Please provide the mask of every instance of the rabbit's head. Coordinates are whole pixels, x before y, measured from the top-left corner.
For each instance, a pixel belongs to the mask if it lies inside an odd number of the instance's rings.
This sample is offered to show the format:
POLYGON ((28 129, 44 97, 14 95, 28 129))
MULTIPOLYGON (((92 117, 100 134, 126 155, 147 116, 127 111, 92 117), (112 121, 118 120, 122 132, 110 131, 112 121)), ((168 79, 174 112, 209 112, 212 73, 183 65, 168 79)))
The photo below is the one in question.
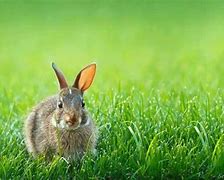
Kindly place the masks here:
POLYGON ((60 92, 58 96, 57 103, 57 107, 53 116, 52 120, 52 124, 56 127, 60 129, 70 130, 74 130, 77 129, 82 126, 88 125, 89 121, 89 118, 86 110, 85 109, 85 104, 83 99, 83 95, 84 91, 88 89, 92 83, 95 75, 96 69, 96 64, 91 64, 86 67, 80 71, 75 80, 74 84, 70 87, 67 83, 61 71, 56 67, 54 63, 52 63, 52 66, 56 74, 60 87, 60 92))

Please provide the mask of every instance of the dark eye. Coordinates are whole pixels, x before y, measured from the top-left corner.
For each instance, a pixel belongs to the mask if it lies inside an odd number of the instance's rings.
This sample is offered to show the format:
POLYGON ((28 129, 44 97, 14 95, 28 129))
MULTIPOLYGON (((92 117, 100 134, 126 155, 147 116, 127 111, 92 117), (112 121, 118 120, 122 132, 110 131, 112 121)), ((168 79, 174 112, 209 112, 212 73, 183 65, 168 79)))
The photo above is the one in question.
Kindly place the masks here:
POLYGON ((84 109, 85 105, 85 102, 83 100, 82 102, 82 106, 84 109))
POLYGON ((59 109, 63 108, 63 104, 62 101, 59 101, 58 104, 58 108, 61 108, 59 109))

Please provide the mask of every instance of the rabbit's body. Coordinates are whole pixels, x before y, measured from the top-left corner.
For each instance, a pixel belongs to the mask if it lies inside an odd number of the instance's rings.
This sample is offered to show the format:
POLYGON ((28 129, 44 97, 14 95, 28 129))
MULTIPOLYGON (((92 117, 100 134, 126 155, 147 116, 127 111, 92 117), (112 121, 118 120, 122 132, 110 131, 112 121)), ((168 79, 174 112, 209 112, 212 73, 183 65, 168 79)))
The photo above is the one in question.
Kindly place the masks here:
POLYGON ((88 151, 94 151, 97 139, 97 130, 91 118, 88 113, 85 109, 83 103, 83 99, 82 97, 83 93, 81 88, 78 89, 74 87, 63 87, 59 95, 52 96, 41 102, 36 106, 32 110, 25 122, 25 141, 29 152, 35 155, 41 154, 48 155, 59 154, 66 158, 75 158, 82 157, 83 154, 88 151))
POLYGON ((60 154, 67 158, 73 156, 82 156, 85 151, 90 150, 94 150, 96 143, 97 135, 96 128, 92 121, 91 117, 88 116, 88 124, 75 130, 59 130, 52 125, 52 121, 55 111, 57 107, 57 96, 53 96, 43 101, 35 107, 34 107, 32 111, 29 115, 26 121, 25 128, 26 137, 27 137, 26 141, 27 147, 29 152, 35 154, 49 153, 60 154))

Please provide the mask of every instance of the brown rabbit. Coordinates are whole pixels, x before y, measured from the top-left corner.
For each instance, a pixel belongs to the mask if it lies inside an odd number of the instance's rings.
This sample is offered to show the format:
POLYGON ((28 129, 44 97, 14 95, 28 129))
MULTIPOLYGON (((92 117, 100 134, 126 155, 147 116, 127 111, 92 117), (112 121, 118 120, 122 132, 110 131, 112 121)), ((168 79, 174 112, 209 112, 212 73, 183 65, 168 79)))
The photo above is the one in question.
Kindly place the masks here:
POLYGON ((66 158, 70 159, 79 158, 83 156, 85 152, 90 151, 94 151, 97 139, 97 130, 89 114, 85 108, 85 104, 83 100, 83 95, 84 91, 88 89, 92 83, 95 75, 96 69, 96 64, 91 64, 81 70, 77 76, 73 85, 69 87, 61 71, 52 62, 52 66, 56 74, 60 87, 60 91, 58 95, 54 95, 41 102, 35 107, 29 115, 25 122, 25 140, 28 151, 34 155, 43 154, 47 156, 57 154, 61 155, 66 158))

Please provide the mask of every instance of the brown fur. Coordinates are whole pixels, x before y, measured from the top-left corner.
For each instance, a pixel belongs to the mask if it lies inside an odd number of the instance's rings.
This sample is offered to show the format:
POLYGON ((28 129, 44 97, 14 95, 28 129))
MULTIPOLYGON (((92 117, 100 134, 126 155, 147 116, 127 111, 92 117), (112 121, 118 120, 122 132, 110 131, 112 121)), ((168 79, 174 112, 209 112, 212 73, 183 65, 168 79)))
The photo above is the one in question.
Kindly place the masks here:
POLYGON ((94 150, 96 143, 97 135, 95 126, 91 120, 88 126, 78 128, 77 130, 71 131, 64 130, 60 130, 54 127, 51 123, 51 119, 53 116, 57 103, 57 96, 53 96, 43 101, 35 107, 34 107, 32 111, 29 115, 25 122, 25 130, 26 144, 29 152, 34 155, 41 154, 45 154, 51 152, 59 154, 67 158, 79 157, 83 155, 86 151, 90 150, 90 151, 94 150))
POLYGON ((58 95, 52 96, 36 105, 26 119, 24 128, 25 134, 25 140, 28 151, 35 156, 39 154, 50 155, 58 154, 63 156, 66 158, 73 158, 82 157, 85 152, 95 150, 96 143, 97 139, 97 130, 91 118, 87 112, 84 107, 83 95, 84 91, 88 89, 92 83, 93 79, 95 75, 96 68, 96 64, 91 64, 80 71, 80 72, 76 78, 74 85, 72 87, 68 87, 67 83, 61 71, 52 62, 52 66, 56 74, 61 90, 58 95))

